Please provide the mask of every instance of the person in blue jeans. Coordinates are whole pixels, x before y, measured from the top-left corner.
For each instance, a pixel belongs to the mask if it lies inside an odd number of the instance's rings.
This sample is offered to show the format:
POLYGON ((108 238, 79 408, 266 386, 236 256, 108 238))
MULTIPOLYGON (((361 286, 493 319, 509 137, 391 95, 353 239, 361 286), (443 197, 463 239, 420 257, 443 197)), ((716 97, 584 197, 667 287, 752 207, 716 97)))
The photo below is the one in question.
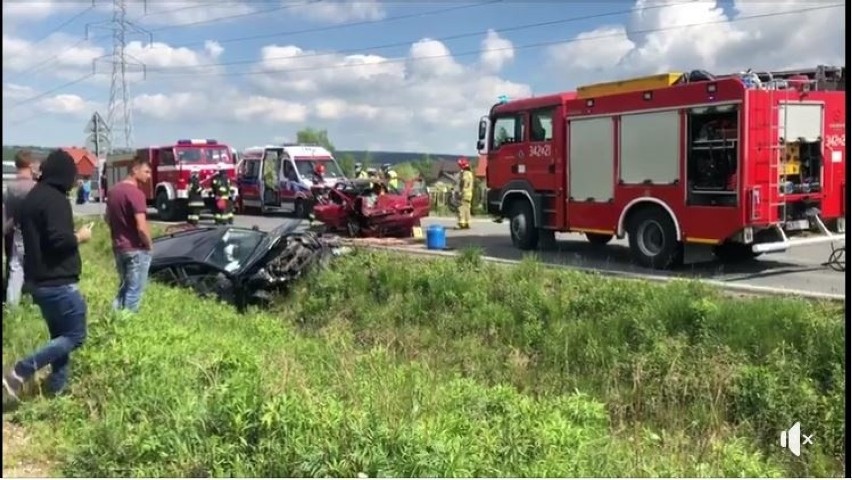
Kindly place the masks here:
POLYGON ((147 217, 147 206, 146 197, 140 186, 151 179, 151 167, 147 160, 141 157, 136 157, 130 167, 128 176, 112 188, 107 199, 105 217, 111 232, 112 244, 120 283, 117 295, 113 302, 114 311, 138 312, 147 280, 151 259, 150 251, 152 247, 152 242, 147 217))
POLYGON ((14 307, 18 305, 21 299, 24 283, 23 261, 24 255, 24 249, 23 240, 19 226, 19 207, 21 203, 36 183, 33 168, 35 163, 33 154, 28 150, 19 150, 15 156, 15 166, 17 170, 17 175, 15 179, 7 183, 3 200, 6 211, 6 217, 4 217, 4 230, 6 253, 6 279, 5 304, 10 307, 14 307))
POLYGON ((40 178, 20 204, 20 229, 26 254, 24 258, 24 278, 29 287, 34 303, 39 307, 50 334, 50 341, 25 358, 19 360, 3 376, 4 392, 17 401, 25 383, 34 377, 37 371, 49 365, 52 369, 45 385, 49 394, 62 394, 68 382, 71 353, 82 346, 87 336, 87 306, 78 286, 81 270, 80 244, 91 239, 91 226, 85 226, 75 232, 72 211, 67 196, 73 185, 77 172, 73 157, 61 150, 54 150, 42 164, 40 178))

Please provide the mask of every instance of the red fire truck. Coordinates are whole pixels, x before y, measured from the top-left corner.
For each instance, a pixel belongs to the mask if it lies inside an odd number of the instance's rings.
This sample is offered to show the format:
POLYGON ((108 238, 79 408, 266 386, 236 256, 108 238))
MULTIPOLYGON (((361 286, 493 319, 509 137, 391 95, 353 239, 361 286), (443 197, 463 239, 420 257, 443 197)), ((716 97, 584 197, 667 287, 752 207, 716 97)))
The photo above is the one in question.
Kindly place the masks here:
POLYGON ((732 74, 718 77, 699 70, 686 74, 668 74, 578 88, 577 91, 509 101, 503 97, 479 123, 478 150, 487 156, 488 211, 499 221, 510 219, 510 233, 514 246, 524 250, 536 249, 540 241, 553 241, 555 232, 581 232, 594 244, 604 245, 614 237, 628 237, 633 259, 640 265, 664 270, 682 262, 685 244, 709 245, 720 260, 737 261, 799 245, 843 240, 849 193, 845 178, 845 123, 846 113, 845 70, 823 67, 807 71, 732 74))
POLYGON ((227 145, 211 139, 179 140, 174 144, 141 148, 134 153, 113 155, 109 155, 105 168, 105 173, 107 180, 107 193, 109 188, 126 177, 132 159, 137 156, 141 156, 149 160, 152 168, 152 180, 141 188, 146 192, 149 206, 156 206, 160 219, 166 221, 186 220, 187 209, 188 187, 192 173, 198 174, 208 208, 212 208, 214 199, 210 190, 211 178, 220 170, 225 169, 232 184, 231 193, 235 201, 238 195, 236 181, 235 162, 232 149, 227 145))

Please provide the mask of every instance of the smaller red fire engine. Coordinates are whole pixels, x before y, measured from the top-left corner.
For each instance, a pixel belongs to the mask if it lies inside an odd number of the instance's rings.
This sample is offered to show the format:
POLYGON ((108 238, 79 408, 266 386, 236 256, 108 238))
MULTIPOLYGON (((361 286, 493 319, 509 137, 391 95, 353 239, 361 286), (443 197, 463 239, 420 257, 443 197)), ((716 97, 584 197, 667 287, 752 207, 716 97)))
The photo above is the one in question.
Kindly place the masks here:
POLYGON ((107 190, 127 176, 132 159, 139 156, 149 159, 152 170, 151 182, 141 187, 146 194, 149 206, 156 206, 160 220, 169 221, 186 220, 187 210, 188 188, 192 174, 197 173, 203 190, 202 194, 208 209, 212 209, 214 200, 210 187, 212 178, 219 170, 225 170, 230 181, 232 198, 236 200, 238 193, 236 182, 236 170, 233 150, 227 145, 211 139, 179 140, 174 144, 141 148, 134 153, 109 155, 104 169, 107 182, 107 190))

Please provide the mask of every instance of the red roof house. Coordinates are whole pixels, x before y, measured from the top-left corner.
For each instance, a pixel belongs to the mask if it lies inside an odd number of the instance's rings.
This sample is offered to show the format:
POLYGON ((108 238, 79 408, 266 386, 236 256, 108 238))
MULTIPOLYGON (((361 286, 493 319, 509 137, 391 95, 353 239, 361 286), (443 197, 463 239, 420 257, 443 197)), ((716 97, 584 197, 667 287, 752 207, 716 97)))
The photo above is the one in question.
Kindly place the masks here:
POLYGON ((66 152, 73 158, 76 165, 79 177, 91 177, 95 175, 97 171, 98 161, 96 157, 85 148, 72 147, 64 148, 62 149, 66 152))
POLYGON ((487 156, 488 155, 484 155, 480 154, 478 160, 474 174, 476 178, 484 179, 486 177, 487 161, 488 163, 487 156))

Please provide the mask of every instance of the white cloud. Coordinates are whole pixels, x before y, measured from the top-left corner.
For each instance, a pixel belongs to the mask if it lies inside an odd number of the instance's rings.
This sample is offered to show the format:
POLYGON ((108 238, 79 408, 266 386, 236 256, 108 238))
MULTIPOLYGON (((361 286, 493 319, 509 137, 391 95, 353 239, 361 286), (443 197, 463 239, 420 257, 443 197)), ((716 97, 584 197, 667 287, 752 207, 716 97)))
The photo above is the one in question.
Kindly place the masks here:
MULTIPOLYGON (((221 1, 217 2, 209 0, 171 0, 162 2, 154 1, 148 1, 146 6, 140 2, 128 3, 128 16, 132 19, 139 19, 139 22, 159 28, 169 27, 169 30, 178 30, 181 25, 189 26, 202 24, 207 25, 224 25, 227 21, 237 19, 259 10, 256 6, 261 2, 243 1, 221 1)), ((104 10, 111 10, 113 5, 109 2, 104 5, 104 10)))
POLYGON ((37 107, 47 113, 64 114, 69 115, 90 114, 96 107, 95 103, 87 101, 79 95, 69 94, 62 94, 37 101, 37 107))
POLYGON ((458 62, 446 46, 437 40, 423 39, 412 44, 406 58, 388 58, 377 55, 350 55, 304 50, 295 46, 266 46, 262 51, 261 60, 254 71, 261 73, 252 77, 254 84, 269 95, 280 95, 284 92, 291 92, 300 96, 311 95, 318 97, 311 105, 313 118, 323 121, 345 120, 362 129, 382 128, 416 137, 450 127, 456 128, 473 125, 481 114, 502 94, 518 97, 531 94, 529 86, 507 81, 474 65, 465 65, 458 62))
POLYGON ((243 121, 250 122, 260 121, 274 124, 277 123, 297 123, 304 122, 307 118, 309 110, 305 105, 280 99, 256 95, 253 95, 245 99, 238 101, 234 106, 234 113, 237 118, 243 121))
POLYGON ((38 94, 32 87, 11 83, 3 83, 2 99, 8 99, 14 101, 22 101, 38 94))
POLYGON ((16 21, 23 20, 30 21, 43 19, 55 14, 72 9, 81 9, 86 7, 87 3, 77 3, 69 1, 49 0, 8 0, 2 2, 2 14, 5 20, 12 20, 16 21))
POLYGON ((718 73, 731 73, 752 67, 759 70, 815 66, 821 63, 842 64, 844 26, 837 16, 842 14, 842 8, 816 10, 788 15, 774 15, 759 18, 736 20, 740 18, 817 7, 827 7, 825 2, 804 2, 800 0, 786 0, 770 3, 741 0, 734 1, 735 14, 730 18, 716 2, 692 2, 648 9, 663 4, 666 0, 637 0, 637 9, 626 24, 601 26, 577 35, 574 41, 554 46, 549 49, 550 65, 577 84, 669 71, 684 71, 702 69, 718 73))
MULTIPOLYGON (((261 47, 258 62, 237 67, 212 66, 224 57, 223 40, 237 35, 232 28, 221 29, 221 34, 207 34, 193 47, 176 47, 160 41, 149 47, 132 41, 127 52, 148 66, 148 78, 131 86, 137 143, 157 143, 187 129, 239 145, 258 144, 294 139, 296 131, 306 126, 326 128, 339 148, 401 149, 472 154, 477 121, 502 94, 515 99, 531 95, 532 89, 523 73, 512 79, 502 73, 511 62, 531 61, 528 54, 516 55, 512 41, 491 30, 480 38, 480 56, 463 62, 442 42, 427 37, 413 43, 399 59, 370 53, 348 54, 313 49, 309 44, 283 44, 261 47)), ((564 79, 555 88, 566 89, 580 84, 673 70, 703 69, 724 73, 752 67, 758 69, 842 63, 844 40, 840 9, 730 22, 731 18, 825 5, 792 0, 770 3, 736 0, 733 11, 705 1, 645 10, 628 17, 623 24, 593 25, 571 42, 543 50, 553 69, 547 77, 564 79), (701 27, 671 28, 676 25, 703 23, 701 27)), ((43 77, 58 76, 77 78, 91 71, 91 58, 108 53, 105 44, 77 43, 80 37, 58 34, 36 44, 8 32, 3 38, 4 104, 24 100, 64 82, 43 77), (30 75, 20 72, 72 46, 66 56, 30 75)), ((48 125, 58 125, 49 137, 79 138, 79 125, 67 121, 67 115, 89 115, 93 99, 105 97, 109 83, 108 66, 99 64, 96 89, 84 83, 60 90, 49 97, 30 103, 48 125)), ((16 128, 15 117, 4 110, 4 142, 39 143, 32 129, 16 128)), ((361 9, 361 18, 370 18, 368 4, 328 2, 339 13, 361 9)), ((638 0, 638 7, 658 6, 661 0, 638 0)), ((255 9, 268 8, 255 2, 250 4, 255 9)), ((323 21, 342 21, 340 15, 323 21)))
POLYGON ((481 43, 482 53, 481 51, 480 62, 485 70, 492 72, 498 72, 508 63, 514 59, 514 52, 513 43, 509 40, 500 36, 498 33, 491 29, 489 29, 485 38, 481 43))
POLYGON ((42 76, 46 74, 58 77, 76 78, 93 71, 93 60, 105 54, 105 49, 75 37, 60 33, 54 34, 37 43, 9 35, 4 33, 2 41, 3 71, 15 73, 22 72, 42 76))
POLYGON ((308 19, 333 24, 362 21, 379 20, 385 17, 386 11, 378 0, 308 0, 310 4, 293 8, 293 12, 308 19))

